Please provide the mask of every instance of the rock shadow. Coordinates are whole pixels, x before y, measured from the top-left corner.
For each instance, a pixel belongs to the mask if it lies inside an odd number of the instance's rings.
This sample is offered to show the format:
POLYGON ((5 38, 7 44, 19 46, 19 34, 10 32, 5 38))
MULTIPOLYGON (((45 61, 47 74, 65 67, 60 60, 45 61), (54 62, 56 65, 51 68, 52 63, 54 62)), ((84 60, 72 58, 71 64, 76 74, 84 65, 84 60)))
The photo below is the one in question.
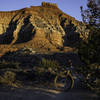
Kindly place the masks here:
POLYGON ((63 36, 64 41, 63 45, 66 46, 71 46, 72 48, 73 44, 78 43, 81 41, 80 34, 81 33, 76 32, 76 27, 72 22, 71 20, 68 25, 64 25, 63 23, 68 19, 64 19, 66 20, 62 22, 61 25, 63 28, 64 26, 65 33, 66 33, 64 37, 63 36))
POLYGON ((18 20, 14 21, 13 20, 15 16, 11 19, 11 20, 9 24, 9 26, 6 30, 6 32, 1 35, 0 36, 0 44, 10 44, 14 38, 13 35, 13 31, 16 29, 18 20))
MULTIPOLYGON (((38 72, 38 70, 37 69, 41 67, 41 68, 45 67, 40 63, 44 58, 46 62, 47 61, 56 61, 58 66, 58 67, 63 68, 68 67, 68 61, 69 59, 72 60, 73 66, 77 68, 78 67, 82 67, 83 64, 77 54, 69 53, 60 53, 44 54, 37 54, 39 53, 31 54, 26 54, 26 55, 22 53, 14 52, 9 52, 7 53, 0 58, 0 62, 5 62, 4 66, 2 67, 0 73, 2 73, 3 68, 5 72, 7 70, 11 71, 15 71, 16 75, 16 79, 21 81, 22 82, 24 83, 22 84, 29 84, 30 81, 35 82, 33 81, 37 81, 37 83, 41 82, 44 83, 48 81, 49 82, 53 82, 54 80, 55 75, 51 74, 52 73, 46 72, 44 71, 42 74, 38 72), (6 62, 10 63, 7 66, 6 62), (16 64, 16 62, 18 64, 18 68, 16 64), (13 62, 13 66, 12 64, 13 62), (15 63, 15 67, 14 65, 15 63)), ((52 66, 53 66, 52 62, 51 65, 52 66)))
POLYGON ((78 67, 82 65, 83 65, 83 64, 78 55, 73 53, 59 53, 45 54, 37 54, 39 53, 35 54, 26 54, 28 55, 21 53, 23 54, 19 53, 19 54, 16 52, 8 52, 0 58, 0 61, 4 61, 2 60, 9 62, 19 62, 20 64, 20 66, 24 66, 25 68, 25 66, 29 68, 31 68, 35 66, 38 66, 39 62, 44 58, 47 60, 55 61, 56 60, 59 64, 61 66, 67 66, 68 62, 68 60, 72 60, 73 66, 77 67, 78 65, 78 67))
MULTIPOLYGON (((18 38, 16 42, 17 43, 21 43, 26 42, 30 40, 31 40, 34 35, 35 32, 34 27, 29 21, 29 19, 31 15, 28 15, 24 20, 24 24, 21 28, 19 33, 18 34, 18 38)), ((14 38, 13 35, 14 30, 16 30, 17 26, 18 22, 17 24, 18 20, 21 20, 19 19, 18 19, 14 21, 14 18, 18 15, 16 14, 11 20, 9 24, 9 26, 6 30, 6 32, 1 35, 0 36, 0 44, 10 44, 14 38)))
POLYGON ((31 41, 34 36, 35 32, 34 26, 30 23, 30 21, 29 20, 31 15, 27 16, 24 20, 24 24, 21 28, 18 34, 18 39, 17 39, 15 44, 19 43, 28 42, 30 39, 31 41))

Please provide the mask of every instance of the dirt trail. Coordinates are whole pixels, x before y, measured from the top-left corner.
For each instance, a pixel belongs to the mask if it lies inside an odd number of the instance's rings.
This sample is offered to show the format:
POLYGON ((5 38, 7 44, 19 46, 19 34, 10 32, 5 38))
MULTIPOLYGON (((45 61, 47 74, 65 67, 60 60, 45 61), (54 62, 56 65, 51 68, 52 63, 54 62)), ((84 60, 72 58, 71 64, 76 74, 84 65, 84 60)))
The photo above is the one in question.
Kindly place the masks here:
POLYGON ((18 89, 14 89, 10 90, 8 89, 4 89, 0 88, 0 100, 100 100, 98 96, 96 94, 86 90, 82 89, 74 89, 70 91, 65 93, 66 92, 55 91, 57 90, 52 89, 48 89, 44 88, 46 89, 42 88, 35 87, 32 89, 33 88, 29 89, 31 88, 21 89, 22 88, 18 89))

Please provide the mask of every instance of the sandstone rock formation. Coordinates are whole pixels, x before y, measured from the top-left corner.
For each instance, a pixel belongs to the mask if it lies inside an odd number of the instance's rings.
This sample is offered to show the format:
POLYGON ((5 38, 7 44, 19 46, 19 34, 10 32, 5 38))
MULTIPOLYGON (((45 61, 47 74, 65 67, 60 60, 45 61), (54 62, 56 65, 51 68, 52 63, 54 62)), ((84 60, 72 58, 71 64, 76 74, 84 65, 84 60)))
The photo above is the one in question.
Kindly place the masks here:
POLYGON ((64 13, 60 10, 56 4, 54 4, 43 2, 41 6, 32 6, 29 8, 24 8, 19 10, 6 12, 0 12, 0 47, 1 49, 2 45, 12 45, 10 48, 14 46, 14 48, 21 48, 28 47, 38 49, 52 50, 56 51, 58 49, 72 44, 75 43, 81 39, 86 39, 88 36, 88 30, 85 30, 85 24, 76 20, 76 19, 64 13))

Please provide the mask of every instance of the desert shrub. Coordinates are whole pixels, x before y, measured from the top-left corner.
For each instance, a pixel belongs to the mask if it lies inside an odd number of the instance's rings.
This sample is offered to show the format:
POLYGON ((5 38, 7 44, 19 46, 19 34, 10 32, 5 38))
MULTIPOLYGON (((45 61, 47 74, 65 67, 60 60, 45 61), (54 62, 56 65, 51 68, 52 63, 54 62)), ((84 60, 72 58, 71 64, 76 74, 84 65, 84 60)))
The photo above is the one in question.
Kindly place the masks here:
POLYGON ((19 63, 17 62, 9 62, 4 60, 0 62, 0 69, 5 68, 19 68, 19 63))
POLYGON ((91 80, 91 82, 89 81, 88 80, 86 84, 85 84, 87 88, 95 92, 100 93, 100 65, 96 64, 98 63, 94 63, 86 66, 82 66, 77 68, 77 71, 84 75, 85 79, 87 79, 88 75, 92 81, 94 79, 93 83, 91 80))
POLYGON ((16 74, 15 73, 10 71, 8 71, 4 72, 5 73, 1 76, 0 77, 0 82, 1 84, 5 84, 11 86, 16 86, 15 82, 16 78, 16 74))
POLYGON ((39 66, 47 69, 49 68, 56 69, 54 68, 59 68, 59 63, 55 60, 50 60, 43 58, 42 59, 39 64, 39 66))
POLYGON ((90 69, 89 71, 90 75, 92 73, 94 78, 96 78, 95 82, 94 87, 91 87, 90 85, 90 89, 96 92, 100 93, 100 65, 96 63, 94 63, 89 65, 88 65, 90 69))
POLYGON ((41 81, 41 80, 45 81, 45 82, 50 80, 51 81, 53 77, 54 74, 52 73, 56 71, 54 70, 59 68, 59 64, 56 60, 52 60, 44 58, 42 58, 38 65, 38 67, 36 67, 35 72, 35 74, 38 80, 41 81))

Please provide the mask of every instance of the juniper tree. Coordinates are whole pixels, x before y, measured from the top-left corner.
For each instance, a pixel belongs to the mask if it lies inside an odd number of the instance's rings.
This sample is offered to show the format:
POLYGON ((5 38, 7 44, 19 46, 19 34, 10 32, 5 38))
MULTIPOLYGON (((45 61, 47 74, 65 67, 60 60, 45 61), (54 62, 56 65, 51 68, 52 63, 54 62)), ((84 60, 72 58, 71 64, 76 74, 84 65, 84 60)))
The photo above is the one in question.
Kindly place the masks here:
POLYGON ((84 59, 85 63, 87 64, 96 63, 100 64, 100 52, 99 54, 100 48, 100 7, 99 2, 96 2, 96 0, 88 0, 87 7, 87 9, 83 10, 83 8, 81 5, 80 9, 81 7, 81 12, 82 18, 84 23, 86 24, 87 28, 88 29, 90 30, 88 38, 88 43, 80 44, 82 45, 79 50, 79 53, 82 59, 84 59))

